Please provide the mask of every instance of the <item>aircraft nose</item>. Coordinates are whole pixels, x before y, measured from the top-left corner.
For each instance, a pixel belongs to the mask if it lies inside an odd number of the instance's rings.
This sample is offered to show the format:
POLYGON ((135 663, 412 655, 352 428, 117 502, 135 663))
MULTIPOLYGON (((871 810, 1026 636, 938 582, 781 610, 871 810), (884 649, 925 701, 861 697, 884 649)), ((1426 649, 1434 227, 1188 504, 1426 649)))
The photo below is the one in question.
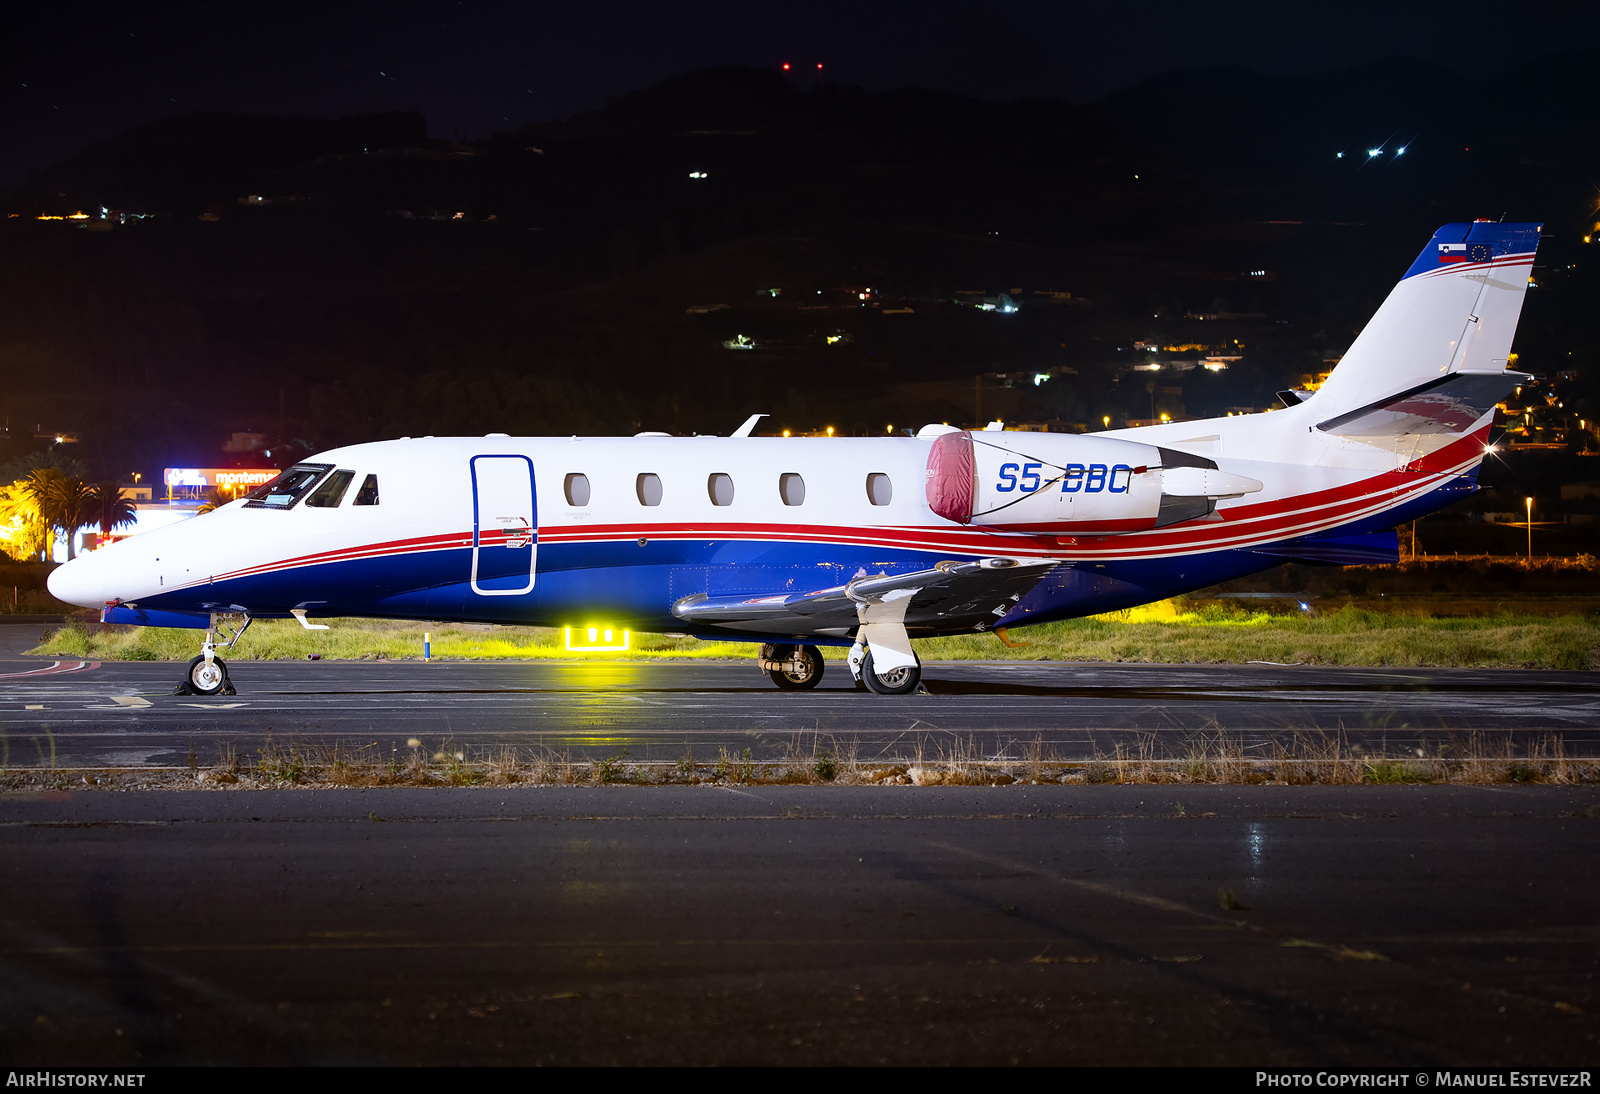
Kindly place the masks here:
POLYGON ((91 553, 63 564, 50 573, 47 579, 48 591, 58 600, 82 606, 99 608, 118 594, 109 587, 112 575, 102 559, 91 553))

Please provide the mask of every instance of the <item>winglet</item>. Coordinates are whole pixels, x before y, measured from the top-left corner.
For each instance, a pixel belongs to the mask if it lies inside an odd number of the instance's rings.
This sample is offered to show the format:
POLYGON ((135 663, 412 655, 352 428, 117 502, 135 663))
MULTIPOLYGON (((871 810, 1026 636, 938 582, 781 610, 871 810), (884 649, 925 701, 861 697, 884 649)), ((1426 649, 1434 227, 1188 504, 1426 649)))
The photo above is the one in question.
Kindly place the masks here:
POLYGON ((770 415, 763 413, 759 413, 750 415, 740 427, 731 434, 732 437, 747 437, 752 436, 753 431, 760 419, 770 415))

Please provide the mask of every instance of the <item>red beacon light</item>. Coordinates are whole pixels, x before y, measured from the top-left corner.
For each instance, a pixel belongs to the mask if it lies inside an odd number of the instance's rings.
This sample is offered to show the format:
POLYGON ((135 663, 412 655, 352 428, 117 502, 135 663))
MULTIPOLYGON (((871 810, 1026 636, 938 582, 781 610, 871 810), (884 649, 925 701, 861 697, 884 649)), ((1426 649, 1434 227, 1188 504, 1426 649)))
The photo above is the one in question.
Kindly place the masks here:
POLYGON ((787 71, 791 70, 791 64, 786 62, 782 64, 782 70, 787 71))

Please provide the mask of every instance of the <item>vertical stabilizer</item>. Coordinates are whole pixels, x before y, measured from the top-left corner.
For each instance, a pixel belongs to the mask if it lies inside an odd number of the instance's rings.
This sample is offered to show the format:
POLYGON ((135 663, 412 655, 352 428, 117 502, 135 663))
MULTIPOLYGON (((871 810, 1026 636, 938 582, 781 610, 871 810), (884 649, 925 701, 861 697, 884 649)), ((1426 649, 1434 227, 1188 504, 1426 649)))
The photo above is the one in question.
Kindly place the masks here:
POLYGON ((1315 395, 1318 416, 1325 420, 1455 374, 1504 373, 1540 235, 1540 224, 1479 221, 1441 226, 1315 395))

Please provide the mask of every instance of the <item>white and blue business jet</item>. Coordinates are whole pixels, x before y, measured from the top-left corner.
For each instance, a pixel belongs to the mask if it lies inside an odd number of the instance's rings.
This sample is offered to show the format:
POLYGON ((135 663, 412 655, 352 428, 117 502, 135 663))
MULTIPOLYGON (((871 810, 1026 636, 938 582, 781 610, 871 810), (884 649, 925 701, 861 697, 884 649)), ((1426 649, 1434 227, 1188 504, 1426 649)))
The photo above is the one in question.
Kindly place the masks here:
POLYGON ((50 592, 64 601, 102 609, 106 622, 203 629, 206 640, 179 687, 206 695, 233 689, 213 642, 220 628, 264 617, 362 617, 625 628, 763 643, 761 665, 781 688, 812 688, 824 672, 818 645, 850 646, 850 672, 880 695, 913 690, 921 673, 912 638, 1006 629, 1139 605, 1295 560, 1339 564, 1394 562, 1397 526, 1473 492, 1497 402, 1528 377, 1507 367, 1541 226, 1481 221, 1440 228, 1318 391, 1284 393, 1277 412, 1074 435, 925 428, 914 438, 754 438, 754 417, 732 437, 408 438, 328 450, 206 516, 128 539, 65 564, 49 577, 50 592))

